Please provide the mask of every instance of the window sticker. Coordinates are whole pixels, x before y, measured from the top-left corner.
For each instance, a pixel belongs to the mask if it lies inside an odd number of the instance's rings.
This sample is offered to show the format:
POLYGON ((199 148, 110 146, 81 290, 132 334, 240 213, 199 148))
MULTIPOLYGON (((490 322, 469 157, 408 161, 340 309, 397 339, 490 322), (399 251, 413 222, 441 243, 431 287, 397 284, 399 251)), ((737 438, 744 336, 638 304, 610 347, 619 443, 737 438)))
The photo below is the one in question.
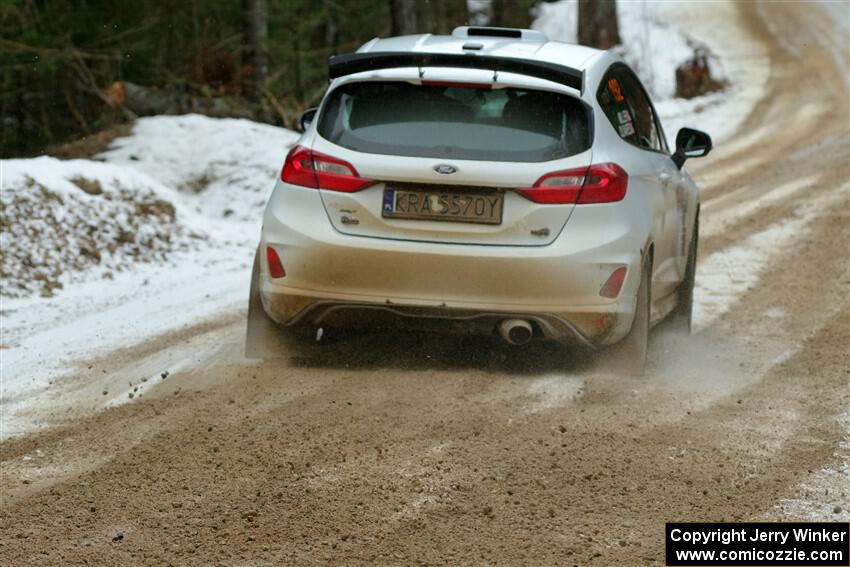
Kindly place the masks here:
POLYGON ((622 137, 626 137, 635 133, 635 129, 633 123, 629 123, 623 124, 619 126, 619 132, 622 137))
POLYGON ((621 88, 619 83, 616 78, 608 79, 608 90, 612 93, 614 97, 617 102, 623 102, 624 98, 621 92, 621 88))
POLYGON ((617 117, 620 124, 628 124, 632 123, 632 118, 628 109, 621 111, 617 113, 617 117))

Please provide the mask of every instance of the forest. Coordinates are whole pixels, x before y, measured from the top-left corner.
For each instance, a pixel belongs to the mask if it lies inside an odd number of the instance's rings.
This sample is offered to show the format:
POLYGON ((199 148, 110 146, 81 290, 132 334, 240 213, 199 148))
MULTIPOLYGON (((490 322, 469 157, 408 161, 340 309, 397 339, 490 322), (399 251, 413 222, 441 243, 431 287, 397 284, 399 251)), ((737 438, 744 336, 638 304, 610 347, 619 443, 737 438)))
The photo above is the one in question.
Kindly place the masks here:
MULTIPOLYGON (((326 59, 333 54, 350 52, 372 37, 426 32, 449 33, 455 26, 467 23, 512 27, 529 27, 536 0, 333 0, 136 0, 128 3, 111 0, 0 0, 0 116, 2 120, 2 157, 54 154, 60 145, 130 122, 139 115, 196 112, 213 116, 245 117, 294 129, 302 110, 318 102, 327 83, 326 59)), ((614 0, 583 4, 614 7, 614 0)))

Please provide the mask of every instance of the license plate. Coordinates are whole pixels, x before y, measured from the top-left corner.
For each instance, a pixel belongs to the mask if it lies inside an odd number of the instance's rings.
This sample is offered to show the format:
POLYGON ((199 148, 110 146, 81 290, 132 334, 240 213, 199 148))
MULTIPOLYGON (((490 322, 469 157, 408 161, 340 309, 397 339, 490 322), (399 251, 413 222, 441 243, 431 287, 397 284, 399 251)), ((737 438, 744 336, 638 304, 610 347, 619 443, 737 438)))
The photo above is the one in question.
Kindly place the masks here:
POLYGON ((427 190, 409 190, 386 188, 384 192, 382 216, 388 218, 419 220, 435 220, 487 224, 500 224, 502 220, 504 193, 494 191, 480 192, 427 190))

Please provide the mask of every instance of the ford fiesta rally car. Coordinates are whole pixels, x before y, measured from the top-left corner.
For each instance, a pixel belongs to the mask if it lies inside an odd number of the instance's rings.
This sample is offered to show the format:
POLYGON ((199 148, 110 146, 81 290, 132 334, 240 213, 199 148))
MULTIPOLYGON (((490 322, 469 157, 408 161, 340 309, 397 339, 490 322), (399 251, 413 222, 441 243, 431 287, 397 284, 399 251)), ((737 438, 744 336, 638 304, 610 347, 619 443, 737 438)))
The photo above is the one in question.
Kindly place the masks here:
POLYGON ((671 150, 650 98, 636 75, 615 53, 553 41, 533 30, 459 27, 450 36, 420 35, 371 40, 354 53, 330 58, 330 85, 318 108, 308 110, 302 118, 303 135, 290 150, 267 205, 251 285, 247 355, 261 354, 270 333, 334 327, 406 325, 446 331, 497 333, 513 345, 539 339, 595 348, 618 343, 636 369, 644 365, 650 326, 670 315, 690 327, 698 233, 699 196, 697 187, 682 166, 687 158, 705 156, 712 148, 708 134, 682 128, 671 150))

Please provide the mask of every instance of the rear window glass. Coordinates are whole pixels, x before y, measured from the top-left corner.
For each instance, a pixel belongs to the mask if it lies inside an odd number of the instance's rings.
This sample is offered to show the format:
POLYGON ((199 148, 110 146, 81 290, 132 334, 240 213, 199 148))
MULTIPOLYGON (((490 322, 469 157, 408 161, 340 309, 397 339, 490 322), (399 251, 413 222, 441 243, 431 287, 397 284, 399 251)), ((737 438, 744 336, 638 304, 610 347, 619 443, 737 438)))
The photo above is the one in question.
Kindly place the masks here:
POLYGON ((590 147, 589 116, 585 106, 575 98, 555 93, 517 88, 486 89, 464 86, 420 85, 404 82, 357 82, 340 86, 331 93, 323 109, 318 128, 320 135, 332 142, 355 151, 391 155, 497 161, 538 162, 561 158, 583 152, 590 147))

